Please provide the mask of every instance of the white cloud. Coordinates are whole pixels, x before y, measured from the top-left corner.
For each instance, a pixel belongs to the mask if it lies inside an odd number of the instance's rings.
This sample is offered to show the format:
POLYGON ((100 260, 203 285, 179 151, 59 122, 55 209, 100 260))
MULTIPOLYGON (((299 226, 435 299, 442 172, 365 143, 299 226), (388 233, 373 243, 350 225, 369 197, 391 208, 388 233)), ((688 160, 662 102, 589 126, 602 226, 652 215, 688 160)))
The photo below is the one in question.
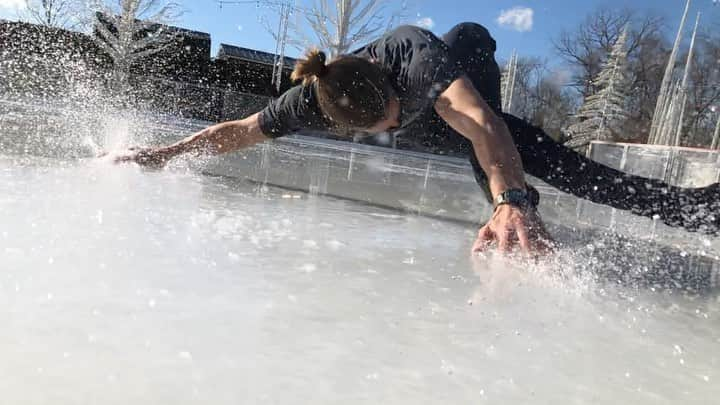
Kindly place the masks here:
MULTIPOLYGON (((423 28, 427 29, 431 29, 433 28, 435 24, 432 18, 428 17, 423 17, 416 21, 416 25, 423 28)), ((0 0, 0 1, 4 1, 2 0, 0 0)))
POLYGON ((533 9, 525 7, 514 7, 507 10, 503 10, 498 17, 496 21, 498 25, 516 30, 520 32, 524 32, 532 30, 533 24, 533 17, 534 13, 533 9))
POLYGON ((10 10, 21 9, 25 8, 25 4, 26 6, 25 0, 0 0, 0 9, 6 9, 10 10))

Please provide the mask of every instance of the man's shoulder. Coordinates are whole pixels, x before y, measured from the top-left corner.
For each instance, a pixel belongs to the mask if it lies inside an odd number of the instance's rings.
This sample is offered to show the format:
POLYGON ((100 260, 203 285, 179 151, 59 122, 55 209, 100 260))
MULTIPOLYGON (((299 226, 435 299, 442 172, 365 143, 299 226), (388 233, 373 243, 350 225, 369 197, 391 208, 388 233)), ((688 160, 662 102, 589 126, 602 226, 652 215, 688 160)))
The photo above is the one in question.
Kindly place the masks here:
POLYGON ((444 42, 431 31, 421 27, 413 25, 401 25, 390 31, 383 36, 385 38, 391 38, 399 42, 410 42, 419 44, 422 43, 444 45, 444 42))
POLYGON ((397 35, 407 34, 412 35, 421 35, 425 36, 430 35, 434 35, 431 31, 421 27, 415 25, 411 25, 405 24, 407 25, 401 25, 388 32, 397 35))
MULTIPOLYGON (((349 53, 361 57, 371 48, 377 48, 378 43, 391 46, 409 42, 415 44, 425 43, 430 44, 434 43, 441 44, 445 44, 435 34, 428 30, 414 25, 400 25, 388 31, 375 40, 360 48, 349 53)), ((380 47, 381 50, 385 47, 380 47)))
POLYGON ((292 87, 284 92, 275 102, 282 103, 302 104, 306 105, 311 104, 316 102, 315 87, 313 83, 302 83, 292 87))

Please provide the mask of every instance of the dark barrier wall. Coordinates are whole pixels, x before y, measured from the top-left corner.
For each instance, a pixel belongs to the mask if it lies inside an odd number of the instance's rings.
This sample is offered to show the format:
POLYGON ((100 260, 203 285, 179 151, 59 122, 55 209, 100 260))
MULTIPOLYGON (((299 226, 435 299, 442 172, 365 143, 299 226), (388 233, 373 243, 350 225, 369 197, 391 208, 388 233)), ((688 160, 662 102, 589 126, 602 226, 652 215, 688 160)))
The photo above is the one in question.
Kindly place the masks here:
POLYGON ((83 81, 90 83, 102 82, 104 73, 111 65, 111 60, 84 34, 26 24, 0 21, 0 95, 30 97, 52 97, 62 94, 67 94, 69 83, 83 81))
MULTIPOLYGON (((172 32, 172 41, 160 51, 138 60, 131 67, 129 80, 134 101, 142 106, 197 119, 216 120, 236 118, 247 109, 237 107, 240 102, 260 109, 277 93, 271 84, 272 62, 225 55, 212 59, 210 34, 173 27, 163 27, 172 32)), ((0 21, 0 97, 49 98, 67 97, 78 90, 78 85, 111 88, 113 59, 97 45, 90 35, 26 23, 0 21)), ((293 64, 287 64, 283 72, 283 91, 289 87, 289 74, 293 64)))

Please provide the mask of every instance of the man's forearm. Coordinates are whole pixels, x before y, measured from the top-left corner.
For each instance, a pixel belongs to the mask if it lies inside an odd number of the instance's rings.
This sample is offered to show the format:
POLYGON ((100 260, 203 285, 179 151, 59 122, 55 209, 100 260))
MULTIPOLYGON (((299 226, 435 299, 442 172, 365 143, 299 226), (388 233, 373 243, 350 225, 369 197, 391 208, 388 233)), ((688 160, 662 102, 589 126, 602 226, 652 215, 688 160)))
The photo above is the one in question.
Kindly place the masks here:
POLYGON ((493 196, 512 188, 525 188, 524 173, 520 157, 515 147, 506 125, 499 119, 491 118, 482 123, 476 122, 480 136, 474 137, 472 142, 474 151, 480 165, 488 177, 490 191, 493 196))
POLYGON ((435 104, 435 110, 453 129, 471 141, 478 162, 488 177, 490 191, 493 197, 509 188, 525 188, 524 173, 521 160, 512 138, 505 122, 496 115, 479 94, 467 77, 463 76, 452 83, 438 99, 435 104))
POLYGON ((193 152, 198 153, 208 153, 215 154, 226 153, 254 145, 267 139, 259 127, 258 113, 241 120, 231 121, 225 122, 211 126, 174 144, 154 150, 168 159, 181 154, 193 152))

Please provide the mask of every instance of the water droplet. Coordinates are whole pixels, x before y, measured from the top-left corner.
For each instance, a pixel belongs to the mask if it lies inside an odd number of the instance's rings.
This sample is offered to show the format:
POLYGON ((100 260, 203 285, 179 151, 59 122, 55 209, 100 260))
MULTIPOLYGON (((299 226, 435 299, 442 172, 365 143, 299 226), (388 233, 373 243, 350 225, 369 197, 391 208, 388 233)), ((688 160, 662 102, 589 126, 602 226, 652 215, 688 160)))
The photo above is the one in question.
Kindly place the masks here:
POLYGON ((326 242, 326 246, 333 250, 338 250, 343 247, 345 246, 345 244, 337 240, 331 240, 326 242))
POLYGON ((676 344, 674 345, 673 346, 673 355, 678 356, 676 355, 681 355, 683 352, 682 347, 676 344))
POLYGON ((301 270, 307 273, 311 273, 316 271, 317 270, 317 266, 315 264, 311 263, 307 263, 300 266, 300 268, 301 270))

